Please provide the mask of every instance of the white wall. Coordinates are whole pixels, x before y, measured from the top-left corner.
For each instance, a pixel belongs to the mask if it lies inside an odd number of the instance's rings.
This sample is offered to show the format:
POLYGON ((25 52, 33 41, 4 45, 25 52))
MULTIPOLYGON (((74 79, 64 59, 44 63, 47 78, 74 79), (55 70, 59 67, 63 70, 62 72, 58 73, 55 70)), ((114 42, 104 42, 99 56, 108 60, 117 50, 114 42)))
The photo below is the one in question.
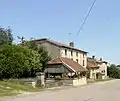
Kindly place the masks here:
POLYGON ((76 59, 78 59, 78 63, 83 66, 83 59, 84 61, 84 65, 85 69, 87 65, 87 54, 85 54, 83 52, 79 52, 79 51, 72 50, 73 52, 73 56, 71 56, 71 50, 66 48, 67 50, 67 55, 65 55, 65 48, 62 48, 60 52, 62 58, 63 57, 64 57, 72 59, 77 62, 76 59), (78 56, 76 56, 76 52, 78 52, 78 56), (84 55, 84 56, 83 58, 83 53, 84 55))
POLYGON ((96 68, 92 68, 94 69, 90 69, 90 79, 96 79, 96 74, 100 72, 99 67, 98 69, 96 68), (95 75, 93 75, 94 72, 95 75))
POLYGON ((103 63, 98 66, 100 66, 99 70, 100 68, 100 72, 105 71, 104 74, 105 72, 105 76, 107 76, 107 64, 105 63, 103 63))
POLYGON ((90 78, 92 79, 96 79, 96 73, 100 72, 101 73, 103 74, 102 79, 105 79, 107 76, 107 64, 106 63, 102 63, 98 65, 99 67, 99 69, 90 69, 90 78), (93 73, 95 73, 95 77, 94 78, 93 73), (101 72, 104 71, 106 72, 101 72))
POLYGON ((73 86, 76 86, 88 84, 87 83, 86 77, 85 77, 78 79, 74 79, 73 82, 73 86))

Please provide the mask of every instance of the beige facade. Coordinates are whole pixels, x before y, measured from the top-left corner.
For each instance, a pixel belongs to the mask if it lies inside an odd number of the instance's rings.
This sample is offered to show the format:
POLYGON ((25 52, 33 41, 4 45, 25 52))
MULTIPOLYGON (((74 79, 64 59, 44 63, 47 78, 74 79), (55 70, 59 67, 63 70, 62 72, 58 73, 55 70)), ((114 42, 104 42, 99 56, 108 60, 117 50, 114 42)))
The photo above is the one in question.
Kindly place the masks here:
POLYGON ((90 71, 90 79, 97 79, 98 78, 97 75, 100 71, 99 72, 99 68, 91 68, 90 71))
POLYGON ((53 59, 57 58, 61 56, 60 53, 60 48, 57 46, 49 43, 47 42, 42 41, 38 42, 39 46, 41 46, 41 45, 45 47, 45 48, 48 52, 48 53, 51 57, 53 59))
POLYGON ((87 64, 87 54, 85 54, 81 52, 69 49, 65 48, 61 48, 60 53, 61 57, 64 57, 69 58, 77 62, 81 65, 86 68, 87 64))
POLYGON ((71 59, 77 62, 82 66, 86 68, 87 64, 87 52, 80 50, 76 48, 74 48, 74 43, 72 42, 71 41, 70 46, 62 44, 62 43, 57 42, 47 39, 38 39, 40 40, 36 40, 39 45, 43 45, 45 47, 49 54, 52 58, 53 59, 60 57, 70 58, 71 59))
POLYGON ((103 59, 98 60, 93 57, 92 58, 88 58, 87 60, 89 69, 90 70, 90 74, 89 78, 92 79, 103 79, 107 78, 107 62, 103 61, 101 60, 103 59))
POLYGON ((100 73, 102 74, 102 78, 106 78, 107 76, 107 63, 105 62, 100 63, 102 64, 98 64, 100 73))
POLYGON ((104 62, 103 64, 97 66, 100 68, 91 68, 90 71, 90 79, 96 79, 100 78, 103 79, 107 78, 107 66, 104 62), (99 75, 97 75, 98 73, 99 75), (100 75, 100 74, 101 74, 102 75, 100 75))

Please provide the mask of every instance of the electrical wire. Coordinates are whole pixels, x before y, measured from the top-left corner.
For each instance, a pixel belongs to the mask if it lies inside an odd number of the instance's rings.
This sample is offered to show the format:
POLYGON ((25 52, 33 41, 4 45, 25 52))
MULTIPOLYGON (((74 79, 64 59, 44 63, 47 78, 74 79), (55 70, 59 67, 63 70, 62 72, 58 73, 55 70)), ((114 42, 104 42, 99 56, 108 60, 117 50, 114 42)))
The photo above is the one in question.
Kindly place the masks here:
POLYGON ((94 0, 87 14, 80 27, 76 35, 78 36, 84 25, 90 14, 97 0, 94 0))

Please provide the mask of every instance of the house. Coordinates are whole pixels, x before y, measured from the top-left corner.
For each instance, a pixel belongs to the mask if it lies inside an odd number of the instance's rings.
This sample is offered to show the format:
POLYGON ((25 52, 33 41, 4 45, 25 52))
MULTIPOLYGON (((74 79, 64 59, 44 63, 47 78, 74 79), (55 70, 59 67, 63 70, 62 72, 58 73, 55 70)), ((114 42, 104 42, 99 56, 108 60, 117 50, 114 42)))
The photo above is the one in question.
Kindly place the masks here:
POLYGON ((107 62, 102 60, 102 58, 100 58, 100 60, 95 59, 95 56, 92 56, 92 58, 88 57, 87 60, 87 68, 88 68, 90 73, 89 78, 92 79, 103 79, 107 78, 107 62))
POLYGON ((99 67, 100 72, 102 76, 102 80, 103 79, 107 78, 107 62, 102 60, 102 58, 100 58, 100 59, 96 61, 99 67))
POLYGON ((72 60, 77 62, 78 63, 82 66, 86 68, 87 64, 87 52, 76 48, 74 46, 74 42, 70 42, 69 45, 68 45, 58 42, 45 38, 41 39, 34 40, 38 43, 38 44, 44 46, 51 56, 53 60, 54 59, 55 59, 59 57, 63 57, 68 58, 72 60))
POLYGON ((87 67, 89 71, 89 77, 87 78, 92 79, 97 79, 98 77, 98 75, 100 71, 99 70, 99 66, 97 64, 95 59, 88 57, 87 60, 87 67))
POLYGON ((65 79, 70 80, 71 78, 72 83, 74 86, 77 85, 82 85, 87 83, 86 79, 86 75, 87 69, 82 66, 76 62, 68 58, 65 58, 62 57, 54 59, 53 60, 49 62, 47 67, 46 70, 45 68, 46 78, 55 78, 59 77, 61 79, 65 79))

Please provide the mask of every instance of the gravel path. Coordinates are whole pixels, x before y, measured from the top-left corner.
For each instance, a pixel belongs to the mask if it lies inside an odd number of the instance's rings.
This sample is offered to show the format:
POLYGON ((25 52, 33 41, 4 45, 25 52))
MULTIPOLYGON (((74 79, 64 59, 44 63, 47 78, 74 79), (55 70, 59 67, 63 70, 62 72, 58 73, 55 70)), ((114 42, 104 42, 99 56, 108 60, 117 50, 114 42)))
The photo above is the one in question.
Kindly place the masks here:
POLYGON ((86 86, 72 88, 56 91, 49 91, 41 92, 34 94, 29 95, 15 98, 14 99, 4 100, 0 100, 1 101, 120 101, 120 80, 111 80, 111 81, 96 83, 97 84, 93 84, 86 86))

